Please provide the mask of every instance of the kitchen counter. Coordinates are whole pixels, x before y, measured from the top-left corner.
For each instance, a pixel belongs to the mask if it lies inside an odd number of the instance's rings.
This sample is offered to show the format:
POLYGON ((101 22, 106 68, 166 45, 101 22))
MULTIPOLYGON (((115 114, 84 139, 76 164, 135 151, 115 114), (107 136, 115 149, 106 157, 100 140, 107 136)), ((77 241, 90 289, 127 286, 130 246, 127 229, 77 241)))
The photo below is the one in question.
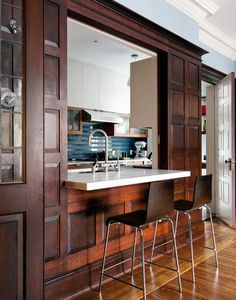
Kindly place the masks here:
POLYGON ((94 174, 88 173, 90 174, 68 173, 68 178, 65 182, 65 186, 68 188, 72 188, 87 191, 97 190, 102 189, 116 187, 131 185, 136 184, 145 183, 164 180, 181 178, 190 176, 190 172, 188 171, 165 170, 155 169, 136 169, 127 167, 123 167, 120 172, 115 171, 111 171, 107 173, 103 172, 98 172, 94 174))

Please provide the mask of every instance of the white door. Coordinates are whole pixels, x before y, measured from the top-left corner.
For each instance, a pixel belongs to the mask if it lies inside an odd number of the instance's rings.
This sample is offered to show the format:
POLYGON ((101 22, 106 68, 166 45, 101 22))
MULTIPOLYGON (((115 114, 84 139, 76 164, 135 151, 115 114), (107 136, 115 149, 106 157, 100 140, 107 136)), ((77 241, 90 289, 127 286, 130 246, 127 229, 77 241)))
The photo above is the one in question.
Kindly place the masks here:
POLYGON ((218 216, 230 226, 235 226, 235 149, 235 115, 234 111, 235 107, 235 76, 233 72, 223 79, 216 85, 215 90, 215 162, 216 206, 218 216))

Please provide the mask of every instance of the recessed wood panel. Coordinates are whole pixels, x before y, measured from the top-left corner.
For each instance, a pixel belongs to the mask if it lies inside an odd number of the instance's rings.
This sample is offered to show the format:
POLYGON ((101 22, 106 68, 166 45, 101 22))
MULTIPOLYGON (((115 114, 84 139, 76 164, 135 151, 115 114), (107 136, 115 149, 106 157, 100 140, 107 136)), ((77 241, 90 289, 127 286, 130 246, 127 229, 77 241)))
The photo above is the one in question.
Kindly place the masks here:
POLYGON ((172 128, 172 149, 184 149, 185 147, 185 130, 184 125, 181 125, 173 124, 171 128, 172 128))
POLYGON ((185 78, 184 65, 185 64, 184 59, 181 58, 177 56, 173 55, 172 58, 172 81, 177 84, 183 86, 185 82, 185 78))
MULTIPOLYGON (((104 223, 108 217, 125 213, 125 207, 124 203, 118 203, 120 204, 109 205, 106 209, 104 213, 104 223)), ((125 234, 125 230, 124 225, 112 225, 110 229, 109 238, 110 239, 115 239, 120 237, 124 235, 125 234)), ((105 236, 106 230, 106 226, 104 225, 104 238, 105 236)))
POLYGON ((48 261, 56 258, 59 257, 60 253, 60 246, 59 248, 60 242, 60 219, 58 215, 50 217, 49 217, 45 219, 45 260, 48 261))
POLYGON ((96 215, 95 211, 83 211, 85 212, 81 212, 69 214, 69 233, 68 231, 69 236, 68 240, 69 242, 68 249, 69 253, 73 253, 73 252, 82 250, 83 249, 89 248, 95 245, 96 241, 96 218, 95 220, 96 215))
POLYGON ((192 88, 198 90, 199 88, 199 66, 190 62, 187 62, 187 87, 192 88))
POLYGON ((47 96, 49 98, 59 99, 60 98, 59 89, 59 74, 60 64, 59 59, 60 58, 49 55, 45 55, 45 96, 47 96))
POLYGON ((173 90, 172 93, 172 111, 173 117, 180 116, 184 118, 185 112, 185 97, 184 92, 179 91, 175 90, 173 90))
POLYGON ((60 124, 59 120, 60 120, 59 116, 59 112, 60 111, 47 109, 45 112, 45 151, 48 152, 59 152, 59 124, 60 124))
POLYGON ((19 299, 23 300, 23 246, 23 218, 21 214, 15 214, 17 215, 0 216, 0 257, 1 261, 0 274, 0 298, 6 300, 13 300, 19 299))
POLYGON ((188 149, 195 150, 196 150, 200 149, 199 140, 199 126, 187 126, 187 137, 188 145, 188 149))
POLYGON ((54 206, 60 203, 60 164, 54 163, 56 164, 51 163, 45 165, 44 174, 45 172, 44 186, 45 184, 45 206, 47 207, 54 206))
POLYGON ((47 0, 45 2, 45 36, 45 42, 53 46, 59 46, 59 5, 51 1, 47 0), (53 19, 53 23, 52 21, 53 19))
POLYGON ((187 116, 188 119, 193 119, 198 121, 199 119, 200 112, 199 111, 199 101, 200 101, 198 96, 192 95, 188 95, 187 97, 188 101, 187 106, 188 107, 187 116))

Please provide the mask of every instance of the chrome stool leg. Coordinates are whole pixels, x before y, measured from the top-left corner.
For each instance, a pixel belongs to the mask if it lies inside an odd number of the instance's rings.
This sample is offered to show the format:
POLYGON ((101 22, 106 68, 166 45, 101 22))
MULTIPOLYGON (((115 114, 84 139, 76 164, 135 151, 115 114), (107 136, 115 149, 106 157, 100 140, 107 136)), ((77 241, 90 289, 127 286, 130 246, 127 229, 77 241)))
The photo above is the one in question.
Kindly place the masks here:
POLYGON ((178 276, 179 290, 181 293, 182 291, 182 286, 180 274, 180 270, 178 256, 176 242, 176 238, 174 224, 172 220, 170 219, 168 219, 171 224, 172 234, 173 238, 174 252, 175 254, 176 268, 178 276))
POLYGON ((175 236, 176 236, 178 224, 179 214, 179 212, 180 211, 176 210, 176 214, 175 227, 175 236))
POLYGON ((140 245, 141 249, 142 263, 142 273, 143 289, 143 299, 146 300, 146 288, 145 273, 145 269, 144 252, 144 246, 143 235, 143 231, 140 227, 139 229, 140 233, 140 245))
POLYGON ((101 292, 102 283, 104 270, 105 268, 106 255, 108 242, 110 227, 111 224, 109 222, 107 229, 105 242, 104 249, 104 253, 103 257, 102 268, 100 278, 99 288, 99 292, 101 292))
POLYGON ((150 262, 152 262, 154 249, 155 248, 156 236, 157 232, 158 222, 155 222, 155 227, 154 232, 152 245, 150 257, 150 262))
POLYGON ((136 247, 137 234, 137 230, 139 229, 135 228, 134 238, 133 249, 132 259, 131 274, 132 278, 133 276, 133 272, 135 259, 136 247))
POLYGON ((192 230, 191 216, 190 213, 186 212, 184 212, 185 214, 186 216, 187 214, 189 227, 190 243, 191 258, 192 268, 192 282, 195 283, 195 276, 194 261, 193 246, 192 230))
POLYGON ((215 259, 217 269, 218 267, 218 258, 216 245, 215 236, 214 227, 212 217, 212 213, 210 207, 209 208, 206 204, 205 206, 208 211, 209 211, 210 217, 211 226, 212 232, 213 245, 214 249, 213 248, 215 255, 215 259))

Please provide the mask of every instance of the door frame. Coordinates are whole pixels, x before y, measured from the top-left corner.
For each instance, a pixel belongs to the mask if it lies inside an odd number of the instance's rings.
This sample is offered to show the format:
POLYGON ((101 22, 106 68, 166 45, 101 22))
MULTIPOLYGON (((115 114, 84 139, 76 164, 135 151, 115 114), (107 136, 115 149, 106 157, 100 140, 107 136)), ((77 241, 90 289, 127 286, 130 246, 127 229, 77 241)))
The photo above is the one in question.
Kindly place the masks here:
MULTIPOLYGON (((225 77, 228 75, 224 73, 215 69, 204 64, 202 64, 202 73, 201 80, 202 80, 209 83, 213 85, 215 85, 225 77)), ((236 118, 236 107, 234 107, 234 120, 231 121, 234 122, 234 126, 235 126, 236 118)), ((212 203, 213 214, 217 209, 217 204, 215 203, 213 205, 212 203)), ((236 186, 236 175, 234 178, 234 186, 236 186)), ((215 191, 215 180, 213 183, 213 191, 215 191)), ((212 106, 212 110, 214 108, 214 115, 215 113, 215 104, 214 107, 212 106)), ((234 90, 235 98, 236 100, 236 90, 234 90)), ((235 79, 235 86, 236 84, 236 77, 235 79)), ((211 94, 213 94, 213 91, 211 91, 211 94)), ((214 150, 215 148, 215 142, 214 144, 214 150)), ((215 177, 216 176, 212 177, 215 178, 215 177)), ((214 167, 215 169, 215 164, 214 167)), ((214 197, 214 192, 213 195, 214 197)), ((236 135, 236 131, 235 134, 236 135)), ((235 137, 236 140, 236 136, 235 137)))

